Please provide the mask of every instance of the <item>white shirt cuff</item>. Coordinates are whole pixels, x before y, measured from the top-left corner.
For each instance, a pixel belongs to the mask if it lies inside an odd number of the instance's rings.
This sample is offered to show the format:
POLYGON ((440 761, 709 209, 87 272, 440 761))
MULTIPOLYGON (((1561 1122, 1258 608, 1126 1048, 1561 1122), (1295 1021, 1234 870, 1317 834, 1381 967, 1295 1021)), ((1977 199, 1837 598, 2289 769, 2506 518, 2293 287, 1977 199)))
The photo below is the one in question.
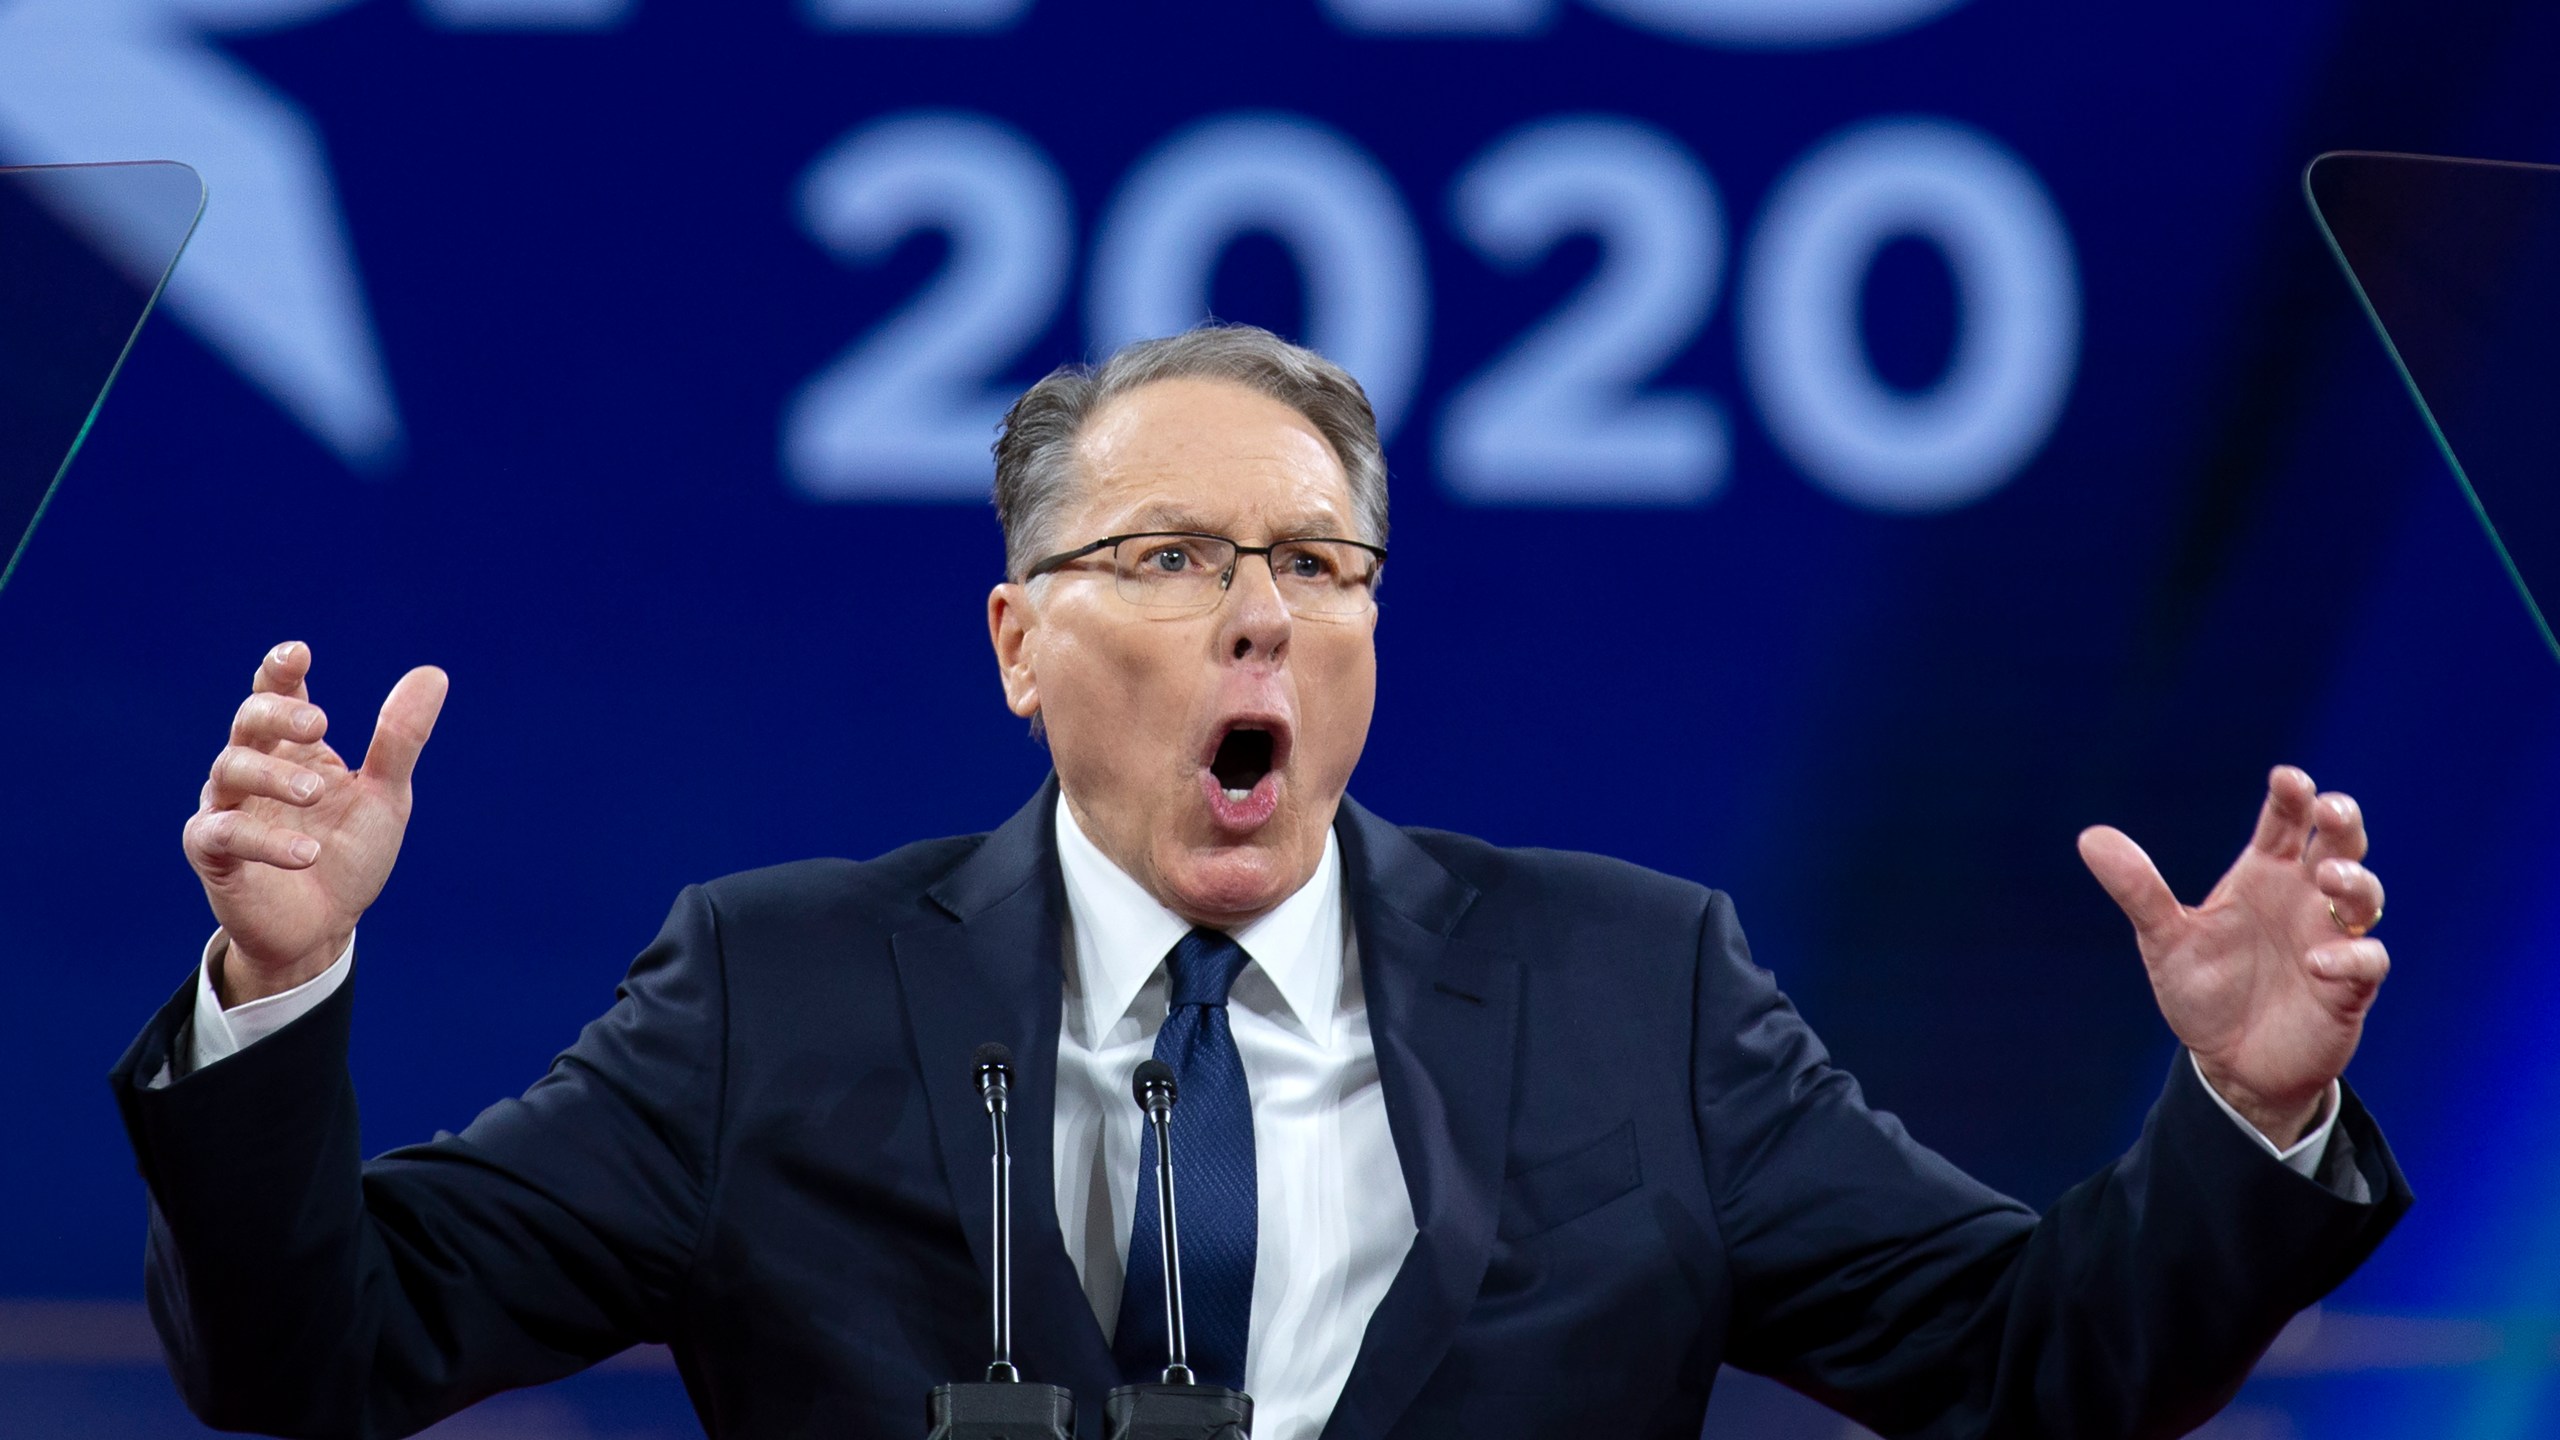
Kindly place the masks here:
POLYGON ((2333 1080, 2322 1103, 2320 1121, 2308 1134, 2289 1147, 2280 1147, 2240 1114, 2207 1080, 2193 1052, 2187 1051, 2190 1061, 2195 1067, 2198 1080, 2225 1114, 2273 1157, 2307 1179, 2315 1178, 2342 1107, 2340 1082, 2333 1080))
POLYGON ((219 949, 228 939, 219 929, 206 946, 199 969, 192 1023, 189 1029, 187 1063, 191 1073, 228 1058, 314 1010, 341 987, 352 971, 353 937, 337 959, 322 973, 291 989, 224 1009, 215 990, 211 970, 219 949))

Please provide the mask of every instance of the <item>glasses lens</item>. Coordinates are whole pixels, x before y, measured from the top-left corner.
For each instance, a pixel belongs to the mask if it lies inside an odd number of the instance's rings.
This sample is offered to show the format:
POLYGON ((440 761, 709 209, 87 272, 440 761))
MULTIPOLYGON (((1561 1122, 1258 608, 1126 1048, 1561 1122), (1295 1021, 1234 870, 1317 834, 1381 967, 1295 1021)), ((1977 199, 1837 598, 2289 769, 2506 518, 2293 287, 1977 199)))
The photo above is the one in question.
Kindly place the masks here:
POLYGON ((1136 535, 1120 542, 1113 552, 1118 593, 1132 603, 1152 608, 1179 609, 1205 608, 1216 603, 1223 589, 1223 578, 1237 558, 1232 543, 1204 536, 1170 534, 1136 535))
POLYGON ((1348 614, 1362 612, 1370 605, 1378 563, 1375 556, 1356 545, 1338 541, 1312 540, 1281 543, 1270 556, 1274 580, 1287 606, 1302 614, 1348 614))

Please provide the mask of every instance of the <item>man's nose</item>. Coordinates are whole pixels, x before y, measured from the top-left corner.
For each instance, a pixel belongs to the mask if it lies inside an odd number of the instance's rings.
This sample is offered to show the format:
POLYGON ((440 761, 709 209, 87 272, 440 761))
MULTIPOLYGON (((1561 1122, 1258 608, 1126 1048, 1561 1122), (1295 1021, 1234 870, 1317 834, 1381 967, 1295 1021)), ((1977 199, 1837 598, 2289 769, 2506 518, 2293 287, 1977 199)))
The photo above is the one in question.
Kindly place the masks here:
POLYGON ((1238 556, 1229 573, 1221 611, 1221 648, 1235 660, 1258 656, 1273 661, 1284 655, 1293 619, 1279 591, 1267 556, 1238 556))

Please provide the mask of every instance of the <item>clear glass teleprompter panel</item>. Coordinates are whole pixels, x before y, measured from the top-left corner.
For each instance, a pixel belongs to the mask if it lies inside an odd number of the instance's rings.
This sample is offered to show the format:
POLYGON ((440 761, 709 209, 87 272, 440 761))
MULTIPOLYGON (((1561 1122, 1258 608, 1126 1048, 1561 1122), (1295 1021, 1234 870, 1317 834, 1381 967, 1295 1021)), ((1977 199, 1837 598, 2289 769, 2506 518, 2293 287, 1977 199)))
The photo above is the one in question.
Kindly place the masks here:
POLYGON ((85 436, 139 327, 159 294, 203 207, 204 187, 192 168, 169 161, 0 168, 0 585, 5 585, 50 495, 85 436))
POLYGON ((2560 605, 2560 167, 2385 153, 2341 152, 2318 156, 2305 171, 2306 193, 2325 232, 2555 656, 2560 655, 2551 606, 2560 605))

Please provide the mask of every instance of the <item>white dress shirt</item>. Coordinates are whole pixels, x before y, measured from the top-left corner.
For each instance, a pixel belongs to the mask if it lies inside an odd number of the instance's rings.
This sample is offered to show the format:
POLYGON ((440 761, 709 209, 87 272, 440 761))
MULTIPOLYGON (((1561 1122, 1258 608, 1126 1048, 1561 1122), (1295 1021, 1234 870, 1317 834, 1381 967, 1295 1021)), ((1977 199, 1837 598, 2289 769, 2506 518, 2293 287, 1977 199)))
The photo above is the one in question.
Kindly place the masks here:
MULTIPOLYGON (((1251 959, 1231 989, 1229 1014, 1254 1110, 1259 1238, 1244 1387, 1255 1399, 1257 1435, 1266 1440, 1312 1440, 1322 1429, 1349 1375, 1368 1324, 1417 1234, 1388 1122, 1360 979, 1338 844, 1331 835, 1312 879, 1271 912, 1234 935, 1251 959)), ((1136 1065, 1149 1056, 1169 1000, 1163 958, 1190 928, 1091 843, 1061 802, 1053 819, 1069 909, 1054 1117, 1054 1197, 1064 1243, 1106 1337, 1116 1328, 1134 1205, 1142 1117, 1129 1095, 1136 1065)), ((316 1008, 351 974, 353 942, 325 972, 295 989, 224 1010, 210 978, 222 934, 207 944, 187 1044, 190 1069, 212 1065, 316 1008)), ((2318 1125, 2295 1145, 2278 1147, 2204 1082, 2217 1105, 2271 1156, 2308 1179, 2317 1173, 2341 1106, 2334 1081, 2318 1125)), ((2347 1199, 2369 1201, 2361 1173, 2349 1175, 2347 1199)))
MULTIPOLYGON (((1366 1329, 1417 1235, 1410 1200, 1390 1132, 1346 908, 1338 843, 1329 833, 1317 870, 1299 891, 1233 936, 1250 958, 1230 992, 1229 1019, 1251 1097, 1256 1152, 1257 1252, 1244 1388, 1255 1400, 1255 1434, 1268 1440, 1314 1440, 1346 1383, 1366 1329)), ((1055 1109, 1054 1169, 1057 1211, 1068 1251, 1106 1336, 1116 1328, 1132 1224, 1143 1118, 1130 1097, 1135 1068, 1150 1055, 1169 1002, 1164 958, 1192 925, 1161 905, 1087 838, 1062 801, 1054 822, 1069 911, 1055 1109)))

